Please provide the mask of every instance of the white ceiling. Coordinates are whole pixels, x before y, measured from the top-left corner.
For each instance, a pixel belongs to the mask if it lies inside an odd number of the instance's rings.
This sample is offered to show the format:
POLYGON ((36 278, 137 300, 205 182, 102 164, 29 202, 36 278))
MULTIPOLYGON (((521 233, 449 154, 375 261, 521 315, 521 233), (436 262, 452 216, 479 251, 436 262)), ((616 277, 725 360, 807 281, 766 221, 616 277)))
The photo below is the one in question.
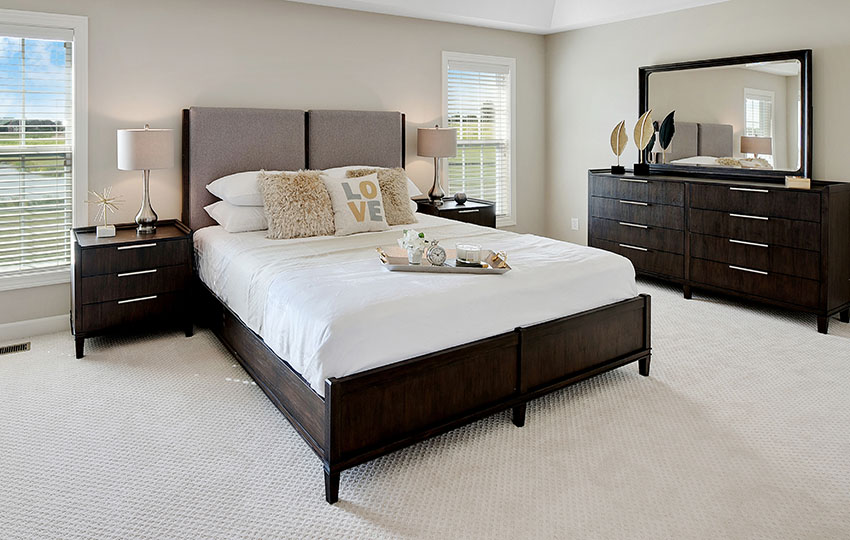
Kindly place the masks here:
POLYGON ((724 0, 367 0, 293 0, 298 2, 370 12, 402 16, 540 34, 547 34, 619 21, 728 1, 724 0))

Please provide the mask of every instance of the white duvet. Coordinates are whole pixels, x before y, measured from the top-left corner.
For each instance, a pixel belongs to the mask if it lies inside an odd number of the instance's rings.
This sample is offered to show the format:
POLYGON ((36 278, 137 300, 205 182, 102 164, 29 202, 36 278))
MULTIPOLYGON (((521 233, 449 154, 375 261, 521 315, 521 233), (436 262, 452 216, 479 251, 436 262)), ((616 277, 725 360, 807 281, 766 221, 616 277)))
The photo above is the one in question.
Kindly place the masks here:
POLYGON ((521 235, 418 214, 419 223, 386 231, 349 236, 270 241, 263 231, 232 234, 217 226, 200 229, 194 236, 198 272, 203 282, 280 356, 305 378, 319 395, 323 395, 325 378, 340 377, 495 335, 525 326, 569 315, 637 296, 633 267, 628 259, 612 253, 532 235, 521 235), (506 251, 512 270, 504 275, 469 275, 390 272, 383 268, 374 247, 394 245, 403 228, 417 228, 449 249, 458 241, 480 244, 483 248, 506 251))

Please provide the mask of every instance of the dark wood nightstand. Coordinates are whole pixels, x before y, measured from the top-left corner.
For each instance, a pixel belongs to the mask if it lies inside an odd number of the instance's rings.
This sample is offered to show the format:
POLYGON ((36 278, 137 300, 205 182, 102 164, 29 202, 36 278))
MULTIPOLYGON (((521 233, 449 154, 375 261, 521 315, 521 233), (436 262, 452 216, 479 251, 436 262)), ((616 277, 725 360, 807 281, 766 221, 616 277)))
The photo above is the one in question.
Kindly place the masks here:
POLYGON ((433 203, 427 198, 415 198, 414 200, 418 206, 418 212, 437 216, 445 218, 494 228, 496 227, 496 215, 494 202, 471 198, 463 205, 456 203, 453 198, 447 198, 443 200, 443 204, 438 206, 433 203))
POLYGON ((182 324, 187 337, 192 335, 191 312, 189 308, 189 285, 191 280, 192 254, 191 231, 180 222, 171 220, 158 223, 156 233, 148 235, 137 235, 134 224, 118 225, 115 238, 96 238, 95 227, 76 228, 72 232, 72 299, 71 326, 76 346, 76 358, 82 358, 84 350, 84 340, 112 328, 134 323, 167 321, 182 324))

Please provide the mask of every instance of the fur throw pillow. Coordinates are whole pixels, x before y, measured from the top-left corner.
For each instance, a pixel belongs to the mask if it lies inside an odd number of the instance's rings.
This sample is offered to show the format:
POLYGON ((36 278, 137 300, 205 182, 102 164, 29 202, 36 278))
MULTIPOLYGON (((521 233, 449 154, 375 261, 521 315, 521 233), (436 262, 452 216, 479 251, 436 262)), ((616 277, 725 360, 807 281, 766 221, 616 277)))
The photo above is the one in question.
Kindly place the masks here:
POLYGON ((392 169, 358 169, 346 171, 346 177, 351 178, 365 176, 377 172, 379 184, 382 196, 386 220, 389 226, 416 223, 417 220, 411 207, 407 184, 407 177, 404 169, 400 168, 392 169))
POLYGON ((320 177, 320 171, 303 171, 273 174, 261 171, 257 179, 263 199, 264 209, 268 223, 268 238, 283 239, 333 235, 335 231, 333 210, 328 192, 320 177))

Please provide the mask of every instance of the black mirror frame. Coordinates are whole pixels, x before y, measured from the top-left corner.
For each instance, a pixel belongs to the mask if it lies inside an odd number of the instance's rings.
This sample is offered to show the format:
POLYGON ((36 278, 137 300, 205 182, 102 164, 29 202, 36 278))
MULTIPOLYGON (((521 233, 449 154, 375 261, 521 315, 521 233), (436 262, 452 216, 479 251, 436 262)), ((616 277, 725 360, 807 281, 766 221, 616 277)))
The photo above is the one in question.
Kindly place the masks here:
MULTIPOLYGON (((812 49, 800 50, 682 62, 640 67, 638 71, 639 83, 639 114, 646 112, 649 106, 649 76, 653 73, 722 66, 788 60, 798 60, 801 64, 801 143, 802 167, 794 171, 783 171, 725 168, 719 167, 708 170, 704 167, 662 164, 650 164, 650 174, 673 174, 687 176, 755 180, 769 182, 779 179, 784 181, 786 175, 801 176, 812 178, 813 107, 812 102, 812 49)), ((649 154, 645 149, 644 158, 649 154)))

